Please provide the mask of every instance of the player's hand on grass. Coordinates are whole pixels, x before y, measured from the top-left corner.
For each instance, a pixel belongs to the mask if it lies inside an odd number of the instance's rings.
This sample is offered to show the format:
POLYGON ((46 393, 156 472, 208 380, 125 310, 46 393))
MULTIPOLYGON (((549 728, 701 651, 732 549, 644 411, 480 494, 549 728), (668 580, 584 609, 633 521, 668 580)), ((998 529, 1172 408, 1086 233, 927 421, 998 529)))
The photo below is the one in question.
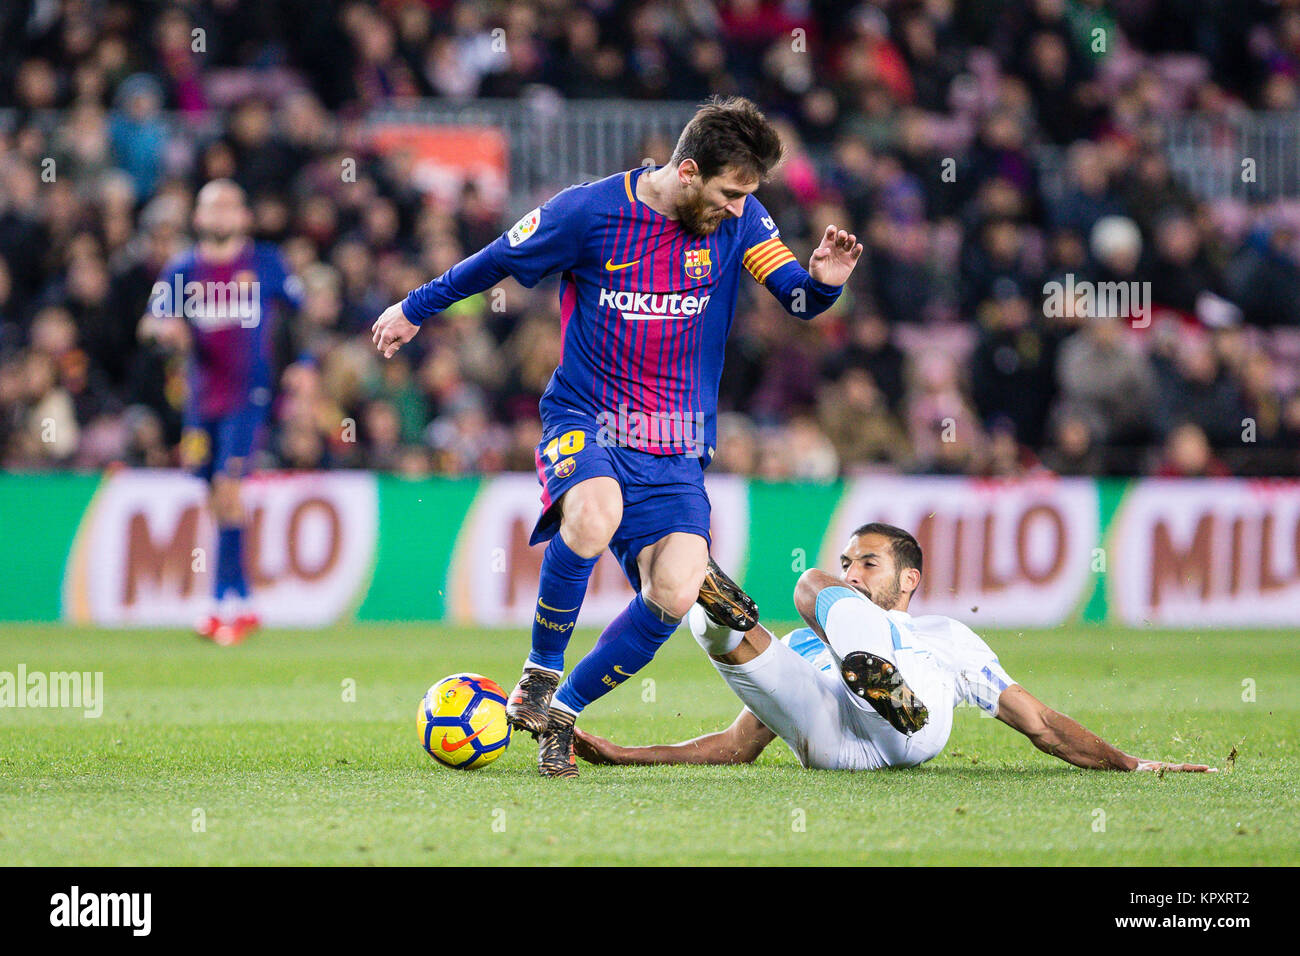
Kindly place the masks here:
POLYGON ((372 326, 372 340, 386 359, 396 354, 400 347, 411 340, 418 332, 420 327, 410 322, 406 317, 399 302, 387 308, 372 326))
POLYGON ((574 732, 574 751, 576 755, 585 761, 594 764, 601 765, 618 763, 618 747, 608 740, 575 727, 574 732))
POLYGON ((1217 768, 1213 768, 1206 765, 1165 763, 1166 762, 1138 759, 1135 771, 1158 772, 1191 772, 1196 773, 1217 772, 1217 768))
POLYGON ((857 242, 856 236, 832 225, 824 231, 819 247, 811 255, 808 271, 812 278, 827 285, 842 286, 852 272, 863 250, 863 246, 857 242))

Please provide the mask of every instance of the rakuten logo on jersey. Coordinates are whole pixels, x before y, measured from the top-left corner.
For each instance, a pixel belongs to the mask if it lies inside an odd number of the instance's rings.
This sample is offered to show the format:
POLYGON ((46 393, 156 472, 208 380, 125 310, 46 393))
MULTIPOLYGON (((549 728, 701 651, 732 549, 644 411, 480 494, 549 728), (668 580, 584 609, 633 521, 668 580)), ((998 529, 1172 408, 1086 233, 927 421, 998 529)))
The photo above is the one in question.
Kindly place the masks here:
POLYGON ((710 296, 699 296, 688 294, 659 294, 601 289, 598 306, 619 310, 624 321, 640 321, 686 318, 701 314, 707 306, 710 296))

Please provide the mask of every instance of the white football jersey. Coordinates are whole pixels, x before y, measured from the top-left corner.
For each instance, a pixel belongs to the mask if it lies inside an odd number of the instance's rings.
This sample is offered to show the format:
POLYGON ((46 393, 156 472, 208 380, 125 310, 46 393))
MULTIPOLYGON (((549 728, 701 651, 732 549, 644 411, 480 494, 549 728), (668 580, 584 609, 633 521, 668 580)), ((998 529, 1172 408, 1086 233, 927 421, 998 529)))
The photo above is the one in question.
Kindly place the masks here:
POLYGON ((843 702, 854 700, 839 677, 838 663, 832 651, 810 628, 801 628, 783 637, 781 642, 833 681, 845 716, 824 728, 816 721, 815 705, 806 698, 785 702, 794 726, 820 730, 800 734, 799 743, 791 745, 805 766, 845 769, 872 769, 882 766, 915 766, 940 754, 952 731, 954 708, 967 703, 995 716, 1000 693, 1013 683, 988 645, 961 622, 941 615, 913 616, 904 611, 887 611, 895 663, 913 691, 928 708, 930 717, 924 729, 909 737, 895 731, 881 716, 858 705, 847 711, 843 702))
MULTIPOLYGON (((931 707, 936 706, 939 699, 947 700, 953 708, 964 703, 996 716, 998 695, 1014 682, 1001 667, 996 654, 968 627, 955 619, 940 615, 913 616, 902 610, 887 611, 895 651, 899 653, 899 664, 908 678, 908 658, 931 665, 938 675, 927 675, 926 684, 938 677, 944 694, 927 699, 918 686, 912 689, 931 707)), ((829 647, 807 626, 786 634, 781 640, 821 671, 836 670, 837 662, 829 647)))
POLYGON ((1013 683, 988 645, 961 622, 941 615, 913 616, 901 610, 885 611, 842 586, 830 595, 832 604, 847 597, 870 606, 864 617, 848 617, 835 632, 834 645, 843 653, 868 647, 891 658, 908 685, 928 710, 928 721, 911 736, 898 731, 866 702, 855 695, 841 676, 838 654, 808 626, 792 631, 743 663, 733 664, 711 657, 714 667, 755 717, 785 742, 805 768, 871 770, 889 766, 916 766, 940 754, 951 733, 956 707, 966 704, 996 716, 1000 694, 1013 683), (886 624, 891 648, 883 648, 886 624))

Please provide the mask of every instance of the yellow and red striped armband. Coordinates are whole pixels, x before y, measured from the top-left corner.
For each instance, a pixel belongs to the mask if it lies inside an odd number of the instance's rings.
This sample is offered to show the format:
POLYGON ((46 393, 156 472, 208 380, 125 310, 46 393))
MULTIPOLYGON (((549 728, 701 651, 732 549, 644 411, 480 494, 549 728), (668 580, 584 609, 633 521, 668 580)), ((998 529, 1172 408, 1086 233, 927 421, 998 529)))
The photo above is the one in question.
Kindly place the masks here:
POLYGON ((760 284, 764 283, 769 275, 778 268, 795 260, 795 256, 778 236, 751 247, 745 254, 743 260, 745 267, 760 284))

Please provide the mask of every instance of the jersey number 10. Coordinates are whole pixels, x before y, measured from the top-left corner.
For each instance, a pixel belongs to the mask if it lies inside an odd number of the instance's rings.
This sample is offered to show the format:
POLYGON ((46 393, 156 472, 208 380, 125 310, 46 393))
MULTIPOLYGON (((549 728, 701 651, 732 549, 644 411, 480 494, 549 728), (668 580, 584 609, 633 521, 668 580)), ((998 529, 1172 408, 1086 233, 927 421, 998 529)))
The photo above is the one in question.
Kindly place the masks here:
POLYGON ((553 465, 562 456, 572 455, 581 451, 585 446, 585 433, 580 430, 572 430, 557 438, 551 440, 547 445, 544 452, 553 465))

